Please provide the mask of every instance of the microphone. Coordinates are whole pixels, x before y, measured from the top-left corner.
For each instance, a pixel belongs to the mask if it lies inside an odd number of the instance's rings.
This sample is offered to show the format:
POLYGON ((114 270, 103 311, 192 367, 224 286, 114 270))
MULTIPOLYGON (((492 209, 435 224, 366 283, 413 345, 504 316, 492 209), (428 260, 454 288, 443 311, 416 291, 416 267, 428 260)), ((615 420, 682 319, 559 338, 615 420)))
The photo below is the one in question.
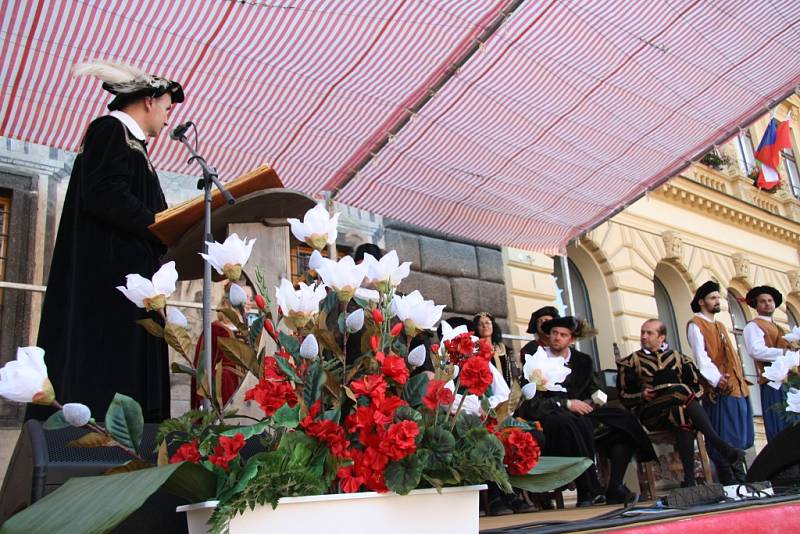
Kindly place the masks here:
POLYGON ((187 121, 181 124, 180 124, 170 131, 169 137, 174 140, 179 140, 184 137, 185 132, 192 126, 195 124, 191 121, 187 121))

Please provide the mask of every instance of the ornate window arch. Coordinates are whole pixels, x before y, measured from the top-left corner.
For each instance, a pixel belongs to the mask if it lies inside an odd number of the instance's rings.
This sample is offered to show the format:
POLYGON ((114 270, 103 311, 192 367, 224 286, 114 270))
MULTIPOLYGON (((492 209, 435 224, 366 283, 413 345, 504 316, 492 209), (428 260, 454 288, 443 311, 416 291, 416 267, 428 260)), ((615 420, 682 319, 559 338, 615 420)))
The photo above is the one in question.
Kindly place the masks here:
POLYGON ((658 318, 667 326, 667 342, 672 349, 681 352, 680 332, 671 298, 665 286, 661 281, 658 276, 654 276, 653 280, 654 284, 654 295, 656 302, 658 313, 658 318))
MULTIPOLYGON (((748 317, 739 299, 741 298, 733 288, 729 287, 727 293, 727 297, 728 311, 731 317, 731 322, 733 326, 733 332, 734 342, 736 343, 743 366, 746 379, 753 384, 758 384, 758 378, 755 363, 751 357, 747 354, 746 348, 744 343, 743 330, 748 321, 748 317)), ((755 386, 751 388, 750 399, 754 415, 762 415, 761 403, 757 388, 755 386)))

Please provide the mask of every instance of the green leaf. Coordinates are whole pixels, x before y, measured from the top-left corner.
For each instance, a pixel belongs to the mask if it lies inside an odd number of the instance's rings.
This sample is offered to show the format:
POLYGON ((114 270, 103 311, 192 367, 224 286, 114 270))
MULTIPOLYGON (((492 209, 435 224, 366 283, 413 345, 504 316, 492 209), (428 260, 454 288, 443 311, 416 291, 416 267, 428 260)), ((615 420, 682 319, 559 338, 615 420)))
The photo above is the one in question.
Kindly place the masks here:
POLYGON ((145 319, 137 320, 136 323, 144 327, 147 332, 156 337, 163 338, 164 336, 163 327, 153 320, 154 319, 145 319))
POLYGON ((346 321, 344 313, 340 313, 337 319, 337 326, 340 333, 344 335, 346 330, 346 326, 345 321, 346 321))
POLYGON ((510 484, 515 487, 537 493, 550 491, 567 484, 576 478, 593 464, 588 458, 570 457, 555 457, 541 456, 538 463, 527 475, 509 476, 510 484))
POLYGON ((303 398, 305 405, 310 408, 319 398, 322 389, 325 383, 325 373, 318 361, 316 361, 307 368, 305 375, 303 398))
POLYGON ((330 314, 331 311, 335 309, 339 301, 334 291, 331 291, 322 302, 321 307, 321 311, 323 311, 327 314, 330 314))
POLYGON ((192 376, 196 376, 196 370, 192 368, 177 362, 171 362, 171 372, 177 374, 187 374, 192 376))
POLYGON ((161 487, 193 502, 200 502, 213 497, 215 478, 213 474, 198 465, 182 462, 161 467, 108 476, 72 478, 52 493, 7 520, 2 527, 2 532, 10 534, 35 532, 41 534, 72 532, 110 532, 136 510, 154 493, 161 487))
POLYGON ((88 432, 77 439, 67 443, 67 447, 82 448, 92 448, 114 446, 112 438, 104 434, 96 432, 88 432))
POLYGON ((47 419, 43 425, 43 429, 48 430, 56 430, 66 428, 72 425, 64 419, 63 411, 59 410, 53 414, 47 419))
POLYGON ((253 347, 257 346, 257 342, 263 330, 264 326, 264 316, 259 315, 253 322, 249 329, 249 336, 250 342, 253 347))
POLYGON ((441 427, 428 427, 425 432, 423 441, 425 448, 430 451, 426 467, 432 470, 445 470, 452 462, 453 453, 455 449, 455 437, 448 431, 441 427))
POLYGON ((398 461, 392 462, 387 465, 384 474, 387 487, 392 491, 400 495, 405 495, 418 486, 423 472, 425 454, 423 450, 408 456, 398 461))
POLYGON ((403 389, 402 394, 402 398, 408 402, 412 406, 416 406, 420 405, 428 387, 429 381, 429 376, 425 373, 420 373, 410 377, 403 389))
POLYGON ((465 413, 462 411, 459 415, 455 426, 456 436, 461 437, 465 436, 471 429, 478 428, 485 428, 480 418, 480 417, 470 414, 465 413))
POLYGON ((296 428, 299 424, 299 410, 300 406, 291 407, 286 403, 277 410, 275 412, 271 418, 271 423, 273 427, 292 429, 296 428))
POLYGON ((421 414, 416 410, 408 406, 401 406, 396 409, 395 413, 395 417, 396 421, 409 420, 421 425, 423 418, 421 414))
POLYGON ((261 434, 270 426, 269 421, 263 421, 252 425, 238 427, 226 430, 219 434, 223 436, 232 437, 239 433, 243 434, 245 440, 257 435, 261 434))
POLYGON ((219 336, 217 340, 218 345, 225 355, 237 362, 238 364, 247 369, 255 376, 259 376, 259 369, 255 350, 245 343, 233 337, 225 337, 219 336))
POLYGON ((288 352, 294 356, 298 356, 299 354, 300 343, 298 339, 294 337, 283 332, 279 332, 279 341, 282 347, 288 352))
POLYGON ((303 382, 289 363, 287 359, 280 356, 269 356, 275 359, 278 367, 285 376, 292 380, 296 383, 301 383, 303 382))
POLYGON ((164 328, 163 333, 164 339, 167 344, 186 357, 191 357, 194 347, 194 342, 186 329, 180 326, 172 324, 167 324, 164 328))
POLYGON ((144 422, 141 407, 133 398, 117 393, 116 393, 106 413, 105 420, 106 429, 116 441, 125 446, 137 451, 141 442, 144 422))

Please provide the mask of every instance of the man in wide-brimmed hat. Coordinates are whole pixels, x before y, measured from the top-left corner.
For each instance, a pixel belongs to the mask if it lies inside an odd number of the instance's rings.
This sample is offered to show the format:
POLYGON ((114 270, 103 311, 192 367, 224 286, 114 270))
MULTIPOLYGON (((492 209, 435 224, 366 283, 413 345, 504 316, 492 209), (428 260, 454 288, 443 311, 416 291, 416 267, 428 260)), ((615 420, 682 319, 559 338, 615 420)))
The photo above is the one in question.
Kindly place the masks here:
MULTIPOLYGON (((740 357, 723 323, 715 320, 715 315, 721 311, 720 285, 714 281, 707 281, 698 288, 691 303, 692 310, 695 314, 687 325, 687 336, 697 366, 703 378, 706 392, 702 403, 716 432, 728 443, 740 449, 746 449, 752 446, 754 441, 754 429, 752 409, 749 399, 749 391, 740 357)), ((745 474, 742 464, 732 465, 725 456, 711 444, 709 454, 717 469, 719 481, 726 485, 744 481, 745 474)))
POLYGON ((525 354, 534 354, 539 346, 548 346, 547 334, 542 329, 542 325, 549 320, 560 317, 558 309, 553 306, 544 306, 534 311, 531 315, 526 332, 535 335, 536 339, 528 342, 522 348, 520 354, 523 361, 525 354))
POLYGON ((762 285, 751 289, 746 296, 746 303, 757 311, 757 317, 748 323, 744 329, 744 340, 748 355, 754 359, 758 377, 765 428, 768 441, 772 439, 780 432, 790 424, 785 419, 781 410, 770 409, 775 405, 785 401, 786 391, 772 388, 762 374, 766 365, 793 348, 783 337, 786 333, 782 327, 774 322, 773 316, 775 309, 781 305, 783 301, 782 293, 773 287, 762 285))
MULTIPOLYGON (((170 391, 167 349, 163 340, 150 335, 135 321, 146 318, 161 320, 156 312, 148 312, 129 301, 116 287, 125 286, 127 274, 137 274, 150 279, 160 265, 160 257, 167 249, 148 229, 158 213, 167 207, 158 177, 148 155, 147 138, 156 136, 167 126, 171 109, 185 98, 180 83, 118 63, 99 61, 75 66, 74 74, 96 77, 113 97, 107 106, 111 113, 94 119, 86 131, 69 180, 53 253, 37 344, 45 350, 50 376, 60 403, 79 402, 88 405, 96 419, 101 420, 116 392, 131 396, 141 404, 145 421, 158 422, 170 416, 170 391)), ((46 410, 29 409, 28 416, 38 418, 47 416, 46 410)))

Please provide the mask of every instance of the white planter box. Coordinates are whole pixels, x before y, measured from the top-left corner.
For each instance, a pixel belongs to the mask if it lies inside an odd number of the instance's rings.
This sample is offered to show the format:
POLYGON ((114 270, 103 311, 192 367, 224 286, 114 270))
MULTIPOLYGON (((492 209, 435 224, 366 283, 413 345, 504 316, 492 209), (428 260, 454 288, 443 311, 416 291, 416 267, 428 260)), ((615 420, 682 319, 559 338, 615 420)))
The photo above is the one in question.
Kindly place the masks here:
MULTIPOLYGON (((409 495, 401 496, 394 493, 362 493, 280 498, 278 507, 274 511, 270 505, 256 507, 233 519, 230 524, 230 534, 277 534, 315 532, 351 534, 409 534, 427 532, 462 534, 479 532, 479 491, 486 488, 486 484, 460 487, 444 488, 441 494, 434 489, 413 490, 409 495)), ((177 512, 186 512, 189 534, 204 534, 208 532, 206 523, 218 501, 205 502, 178 507, 177 512)))

